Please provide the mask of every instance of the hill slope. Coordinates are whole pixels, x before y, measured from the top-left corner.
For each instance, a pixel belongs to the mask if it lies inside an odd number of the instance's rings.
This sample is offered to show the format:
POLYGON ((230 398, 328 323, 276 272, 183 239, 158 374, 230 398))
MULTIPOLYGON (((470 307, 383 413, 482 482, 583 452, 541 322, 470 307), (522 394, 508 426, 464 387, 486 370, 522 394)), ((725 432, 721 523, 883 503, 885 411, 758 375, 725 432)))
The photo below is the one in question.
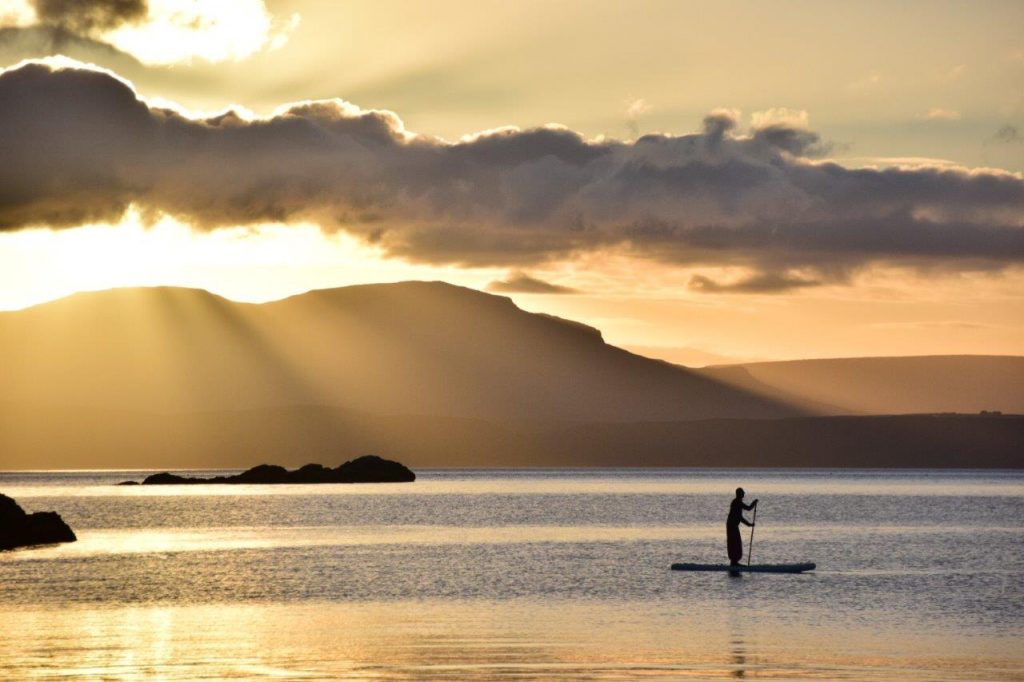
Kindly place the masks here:
POLYGON ((999 411, 1020 414, 1024 411, 1024 356, 921 356, 850 358, 755 363, 704 368, 701 373, 739 388, 785 400, 815 412, 831 414, 886 414, 999 411))
POLYGON ((682 420, 718 417, 781 417, 801 412, 778 401, 724 384, 698 372, 637 356, 604 343, 599 331, 571 321, 521 311, 509 299, 441 283, 411 282, 316 291, 264 305, 237 304, 200 290, 171 288, 129 289, 84 293, 22 311, 0 313, 0 400, 17 405, 54 405, 164 412, 216 411, 317 404, 373 414, 432 415, 517 421, 534 419, 597 421, 682 420))
POLYGON ((263 305, 238 304, 199 290, 165 288, 116 290, 78 295, 27 310, 0 314, 0 468, 177 467, 247 467, 266 461, 295 466, 314 460, 333 465, 369 451, 416 466, 928 466, 1019 467, 1024 438, 1024 417, 815 417, 811 414, 851 412, 1019 411, 1019 358, 889 358, 756 364, 695 371, 634 355, 604 343, 599 331, 577 323, 519 310, 509 299, 439 283, 409 282, 318 291, 263 305))

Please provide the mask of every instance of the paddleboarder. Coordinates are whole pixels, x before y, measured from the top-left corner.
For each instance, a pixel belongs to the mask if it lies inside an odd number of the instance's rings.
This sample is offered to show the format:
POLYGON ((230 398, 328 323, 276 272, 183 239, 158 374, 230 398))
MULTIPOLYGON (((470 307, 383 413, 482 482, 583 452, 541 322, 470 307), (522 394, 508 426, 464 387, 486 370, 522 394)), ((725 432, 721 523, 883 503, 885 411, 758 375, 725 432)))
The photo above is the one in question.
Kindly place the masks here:
POLYGON ((749 506, 743 502, 745 491, 741 488, 737 488, 734 499, 732 500, 726 526, 727 530, 727 540, 728 556, 730 560, 730 565, 738 566, 743 555, 742 541, 739 528, 741 523, 752 528, 756 525, 743 517, 743 510, 753 510, 757 505, 758 501, 756 498, 749 506))

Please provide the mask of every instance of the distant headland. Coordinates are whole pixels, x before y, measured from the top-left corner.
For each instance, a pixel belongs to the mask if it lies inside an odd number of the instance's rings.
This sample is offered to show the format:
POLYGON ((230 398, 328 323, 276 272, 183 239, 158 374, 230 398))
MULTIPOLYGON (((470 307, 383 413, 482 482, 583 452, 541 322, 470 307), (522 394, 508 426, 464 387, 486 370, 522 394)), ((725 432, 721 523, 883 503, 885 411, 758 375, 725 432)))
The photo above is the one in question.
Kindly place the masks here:
MULTIPOLYGON (((298 469, 290 471, 281 466, 265 464, 256 466, 236 475, 205 478, 181 476, 167 472, 152 474, 142 481, 142 485, 207 484, 297 484, 320 483, 386 483, 415 481, 415 473, 399 462, 384 459, 374 455, 366 455, 344 463, 334 469, 318 464, 308 464, 298 469)), ((135 485, 135 481, 126 481, 119 485, 135 485)))

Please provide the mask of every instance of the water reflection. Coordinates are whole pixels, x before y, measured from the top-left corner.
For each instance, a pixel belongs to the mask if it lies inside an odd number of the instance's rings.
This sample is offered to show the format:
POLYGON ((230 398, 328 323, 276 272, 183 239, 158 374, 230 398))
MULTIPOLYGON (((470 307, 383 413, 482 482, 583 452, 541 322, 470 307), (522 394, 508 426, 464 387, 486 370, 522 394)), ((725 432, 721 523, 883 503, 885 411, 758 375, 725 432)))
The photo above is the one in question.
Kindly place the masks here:
POLYGON ((730 650, 732 659, 733 669, 731 673, 732 677, 740 679, 746 677, 746 649, 744 643, 741 639, 734 639, 730 644, 730 650))
POLYGON ((532 543, 671 541, 707 540, 718 536, 711 529, 678 527, 536 526, 513 526, 494 528, 414 525, 408 526, 240 527, 134 529, 126 530, 78 530, 78 541, 72 544, 44 546, 21 551, 0 553, 0 561, 32 561, 137 554, 310 547, 396 545, 458 545, 532 543))
POLYGON ((429 602, 293 605, 223 605, 80 609, 52 611, 0 611, 5 623, 5 640, 0 659, 4 676, 14 679, 58 677, 131 680, 154 679, 322 679, 342 676, 353 679, 582 679, 723 679, 768 676, 779 679, 833 679, 840 677, 899 679, 955 679, 961 670, 995 679, 1013 679, 1013 661, 988 661, 984 668, 968 650, 941 657, 922 655, 912 646, 895 656, 882 638, 856 630, 825 630, 811 637, 818 646, 808 647, 810 633, 796 634, 756 619, 743 624, 750 636, 731 633, 732 623, 670 614, 649 603, 589 604, 574 602, 429 602), (756 641, 758 664, 751 665, 752 641, 756 641), (842 640, 851 646, 833 646, 842 640))

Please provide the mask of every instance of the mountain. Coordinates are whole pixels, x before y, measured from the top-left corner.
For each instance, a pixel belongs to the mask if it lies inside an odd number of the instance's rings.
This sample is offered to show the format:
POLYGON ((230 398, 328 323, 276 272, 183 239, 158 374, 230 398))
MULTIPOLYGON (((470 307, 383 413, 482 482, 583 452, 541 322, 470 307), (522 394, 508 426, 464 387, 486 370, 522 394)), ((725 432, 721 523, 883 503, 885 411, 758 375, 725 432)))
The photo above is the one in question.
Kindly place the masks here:
POLYGON ((915 357, 876 357, 767 362, 711 367, 699 371, 706 376, 760 395, 770 396, 819 414, 889 414, 999 411, 1020 414, 1024 411, 1024 356, 919 356, 915 357))
POLYGON ((329 406, 378 415, 423 415, 502 420, 560 420, 595 421, 685 420, 715 417, 767 418, 798 415, 802 412, 774 398, 727 385, 702 373, 635 355, 606 344, 596 328, 518 309, 510 299, 442 283, 408 282, 317 291, 262 305, 235 303, 201 290, 173 288, 122 289, 80 294, 20 311, 0 313, 0 400, 17 405, 46 405, 172 413, 296 406, 329 406))
POLYGON ((21 311, 0 313, 0 468, 246 468, 268 461, 292 467, 315 461, 332 466, 370 452, 413 466, 851 466, 1024 467, 1024 417, 1007 415, 816 416, 891 408, 895 412, 995 409, 1024 412, 1005 382, 1021 385, 1013 358, 904 358, 772 363, 693 370, 636 355, 606 344, 596 329, 550 316, 523 312, 506 298, 440 283, 410 282, 316 291, 263 305, 234 303, 201 290, 170 288, 125 289, 81 294, 21 311))

